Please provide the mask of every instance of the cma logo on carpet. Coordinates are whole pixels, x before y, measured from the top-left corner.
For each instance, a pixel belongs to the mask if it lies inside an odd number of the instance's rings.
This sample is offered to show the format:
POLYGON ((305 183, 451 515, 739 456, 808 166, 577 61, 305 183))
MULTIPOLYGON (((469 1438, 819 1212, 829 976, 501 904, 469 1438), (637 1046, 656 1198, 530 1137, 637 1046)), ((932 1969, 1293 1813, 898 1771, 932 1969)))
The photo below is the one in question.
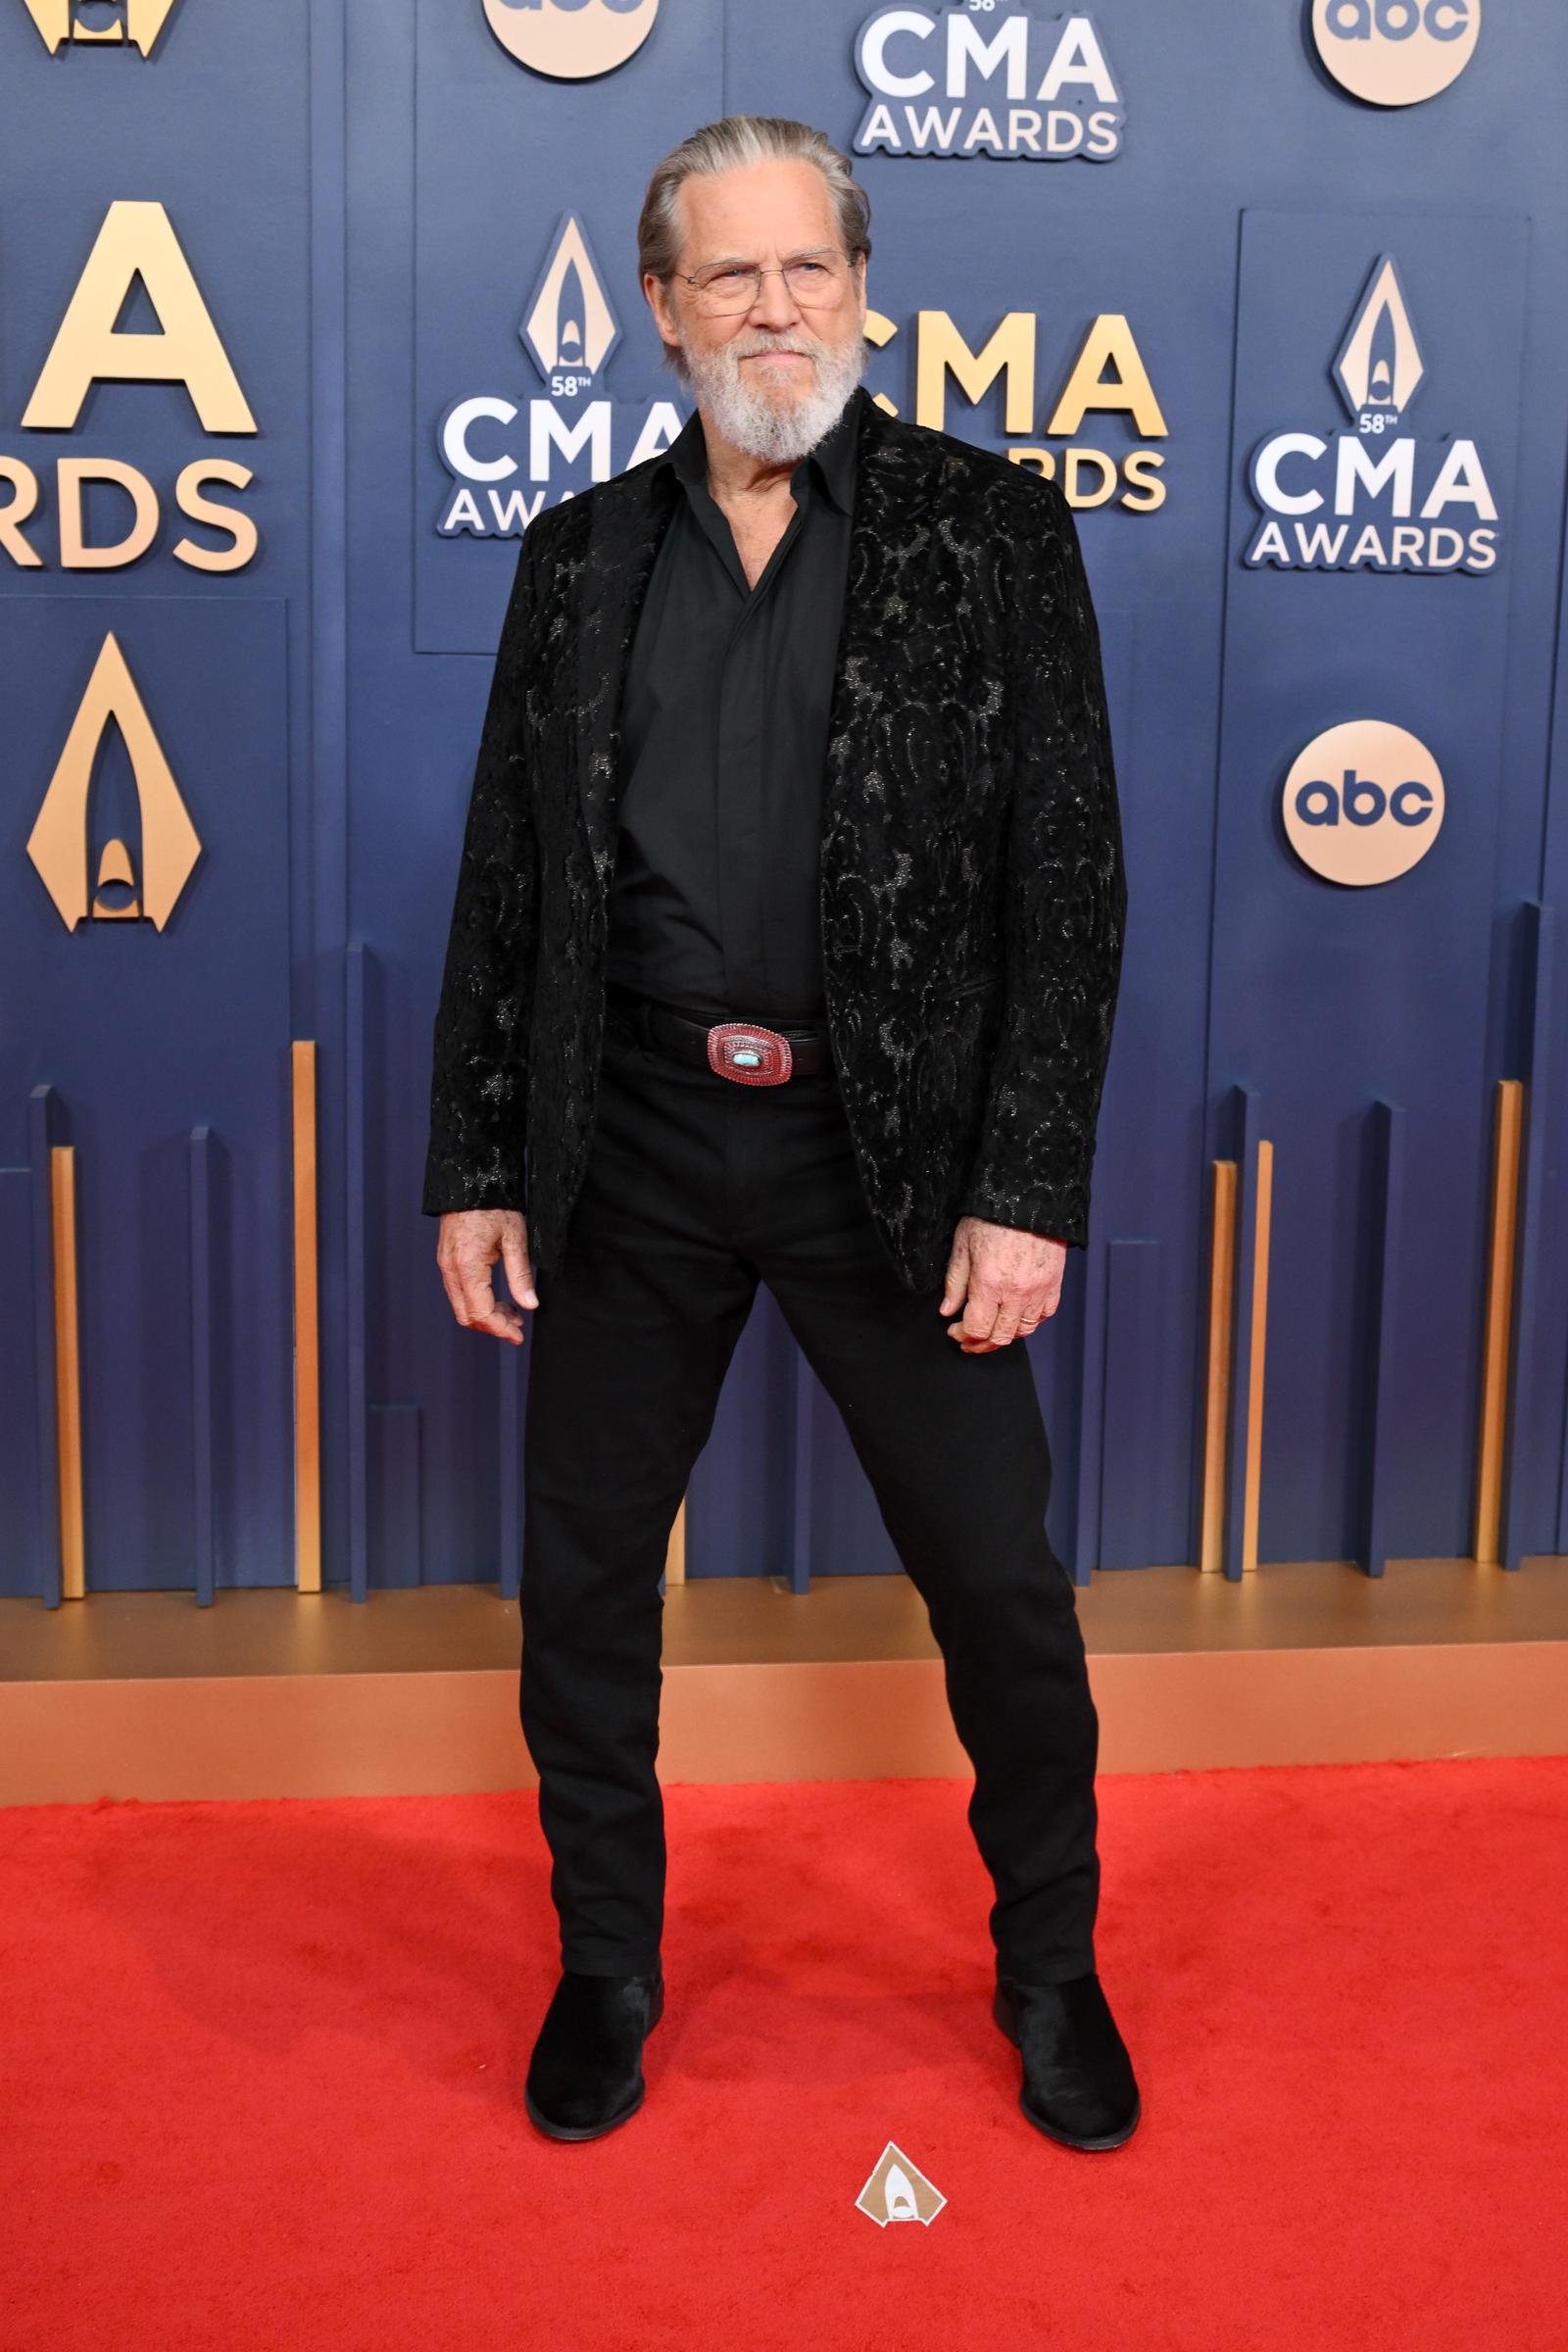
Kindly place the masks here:
POLYGON ((1355 429, 1329 439, 1305 429, 1271 432, 1253 453, 1249 471, 1250 494, 1267 518, 1245 551, 1244 562, 1295 569, 1485 573, 1494 569, 1498 558, 1497 509, 1475 439, 1468 437, 1422 443, 1400 428, 1426 370, 1394 258, 1384 254, 1376 263, 1331 372, 1355 429))

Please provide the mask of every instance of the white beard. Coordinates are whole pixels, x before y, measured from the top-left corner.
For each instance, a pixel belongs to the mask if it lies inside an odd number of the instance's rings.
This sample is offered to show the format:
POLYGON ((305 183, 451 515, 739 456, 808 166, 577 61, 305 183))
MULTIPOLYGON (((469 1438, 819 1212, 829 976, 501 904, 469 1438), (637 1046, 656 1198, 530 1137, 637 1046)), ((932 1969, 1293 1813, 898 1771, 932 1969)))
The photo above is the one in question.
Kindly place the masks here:
POLYGON ((862 378, 869 353, 863 334, 843 342, 823 342, 803 325, 763 339, 740 336, 710 352, 694 351, 682 338, 682 348, 694 388, 721 434, 737 448, 766 464, 791 464, 808 454, 836 421, 862 378), (760 381, 749 383, 742 370, 741 361, 761 351, 804 350, 814 364, 810 390, 774 398, 760 381))

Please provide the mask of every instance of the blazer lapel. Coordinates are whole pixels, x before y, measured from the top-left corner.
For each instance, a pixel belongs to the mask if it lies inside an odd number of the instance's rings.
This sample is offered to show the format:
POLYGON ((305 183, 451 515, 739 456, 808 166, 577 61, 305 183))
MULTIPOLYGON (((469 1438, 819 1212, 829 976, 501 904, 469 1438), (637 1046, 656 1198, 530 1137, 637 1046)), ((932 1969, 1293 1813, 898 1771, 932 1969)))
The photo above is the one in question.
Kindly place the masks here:
POLYGON ((874 753, 876 728, 891 695, 907 698, 907 679, 894 676, 895 652, 907 615, 909 561, 924 533, 928 462, 918 436, 897 430, 896 420, 860 386, 860 420, 843 617, 831 699, 822 794, 822 837, 827 845, 858 791, 881 788, 874 753))
MULTIPOLYGON (((835 666, 823 782, 822 821, 825 837, 849 794, 865 780, 872 726, 885 701, 890 656, 906 588, 912 539, 922 528, 926 462, 915 438, 895 432, 888 415, 861 386, 856 391, 859 419, 844 615, 835 666)), ((612 871, 621 737, 620 705, 638 615, 678 486, 649 463, 617 477, 593 501, 579 615, 575 675, 581 807, 603 903, 612 871)))
POLYGON ((673 489, 649 462, 616 478, 593 501, 578 623, 575 695, 578 730, 578 783, 584 820, 603 902, 613 864, 622 691, 637 620, 670 508, 673 489))

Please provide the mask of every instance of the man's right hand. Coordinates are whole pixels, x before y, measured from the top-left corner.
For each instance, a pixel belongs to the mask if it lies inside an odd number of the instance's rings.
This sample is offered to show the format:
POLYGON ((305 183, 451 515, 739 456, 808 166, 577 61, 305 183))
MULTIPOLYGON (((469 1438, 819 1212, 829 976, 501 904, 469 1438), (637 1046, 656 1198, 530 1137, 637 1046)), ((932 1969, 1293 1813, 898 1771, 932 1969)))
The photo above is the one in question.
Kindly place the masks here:
POLYGON ((498 1208, 444 1212, 439 1221, 437 1261, 445 1290, 459 1325, 522 1345, 525 1324, 518 1306, 495 1297, 491 1270, 499 1256, 504 1262, 509 1287, 522 1307, 538 1307, 523 1213, 516 1209, 498 1208))

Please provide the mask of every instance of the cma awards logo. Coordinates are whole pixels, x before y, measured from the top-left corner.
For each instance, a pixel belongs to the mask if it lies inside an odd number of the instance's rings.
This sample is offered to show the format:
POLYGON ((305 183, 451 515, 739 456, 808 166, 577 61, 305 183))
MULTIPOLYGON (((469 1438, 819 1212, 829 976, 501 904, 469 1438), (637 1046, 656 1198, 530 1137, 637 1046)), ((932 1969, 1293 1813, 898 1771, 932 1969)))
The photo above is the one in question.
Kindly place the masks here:
POLYGON ((881 2229, 892 2223, 914 2221, 929 2227, 948 2200, 897 2144, 889 2140, 855 2204, 881 2229))
POLYGON ((1443 777, 1431 751, 1414 734, 1388 721, 1361 718, 1330 727, 1307 744, 1292 763, 1282 792, 1282 816, 1290 844, 1304 863, 1325 879, 1347 886, 1367 886, 1394 879, 1411 869, 1430 850, 1444 821, 1446 799, 1443 777))
POLYGON ((1372 103, 1394 108, 1423 101, 1448 86, 1468 63, 1477 42, 1482 0, 1314 0, 1311 23, 1315 44, 1322 63, 1345 89, 1372 103))
POLYGON ((1267 518, 1245 551, 1244 562, 1295 569, 1485 573, 1494 568, 1498 556, 1497 508, 1474 438, 1422 443, 1403 429, 1407 410, 1427 371, 1393 256, 1377 260, 1332 372, 1355 430, 1328 439, 1306 430, 1271 433, 1254 452, 1248 473, 1251 495, 1267 518))
POLYGON ((862 24, 855 44, 855 66, 870 99, 852 141, 855 153, 968 157, 981 154, 1045 161, 1109 161, 1121 152, 1124 112, 1121 90, 1091 17, 1077 14, 1046 21, 984 0, 935 16, 920 7, 881 7, 862 24))
POLYGON ((537 73, 554 78, 582 79, 612 71, 625 63, 646 41, 659 9, 659 0, 483 0, 485 19, 496 38, 515 61, 537 73))
POLYGON ((145 57, 151 52, 173 6, 175 0, 24 0, 24 6, 52 55, 66 45, 131 44, 145 57))
MULTIPOLYGON (((440 536, 506 536, 520 533, 543 504, 555 460, 569 466, 587 452, 593 481, 610 478, 612 404, 598 398, 570 420, 556 404, 594 389, 621 333, 581 220, 568 213, 559 222, 516 332, 552 398, 525 404, 505 395, 469 394, 451 402, 437 422, 437 442, 442 464, 459 486, 436 522, 440 536), (530 496, 519 480, 519 459, 510 442, 522 439, 525 420, 527 479, 538 486, 530 496), (489 498, 489 514, 478 504, 481 492, 489 498)), ((654 403, 626 466, 659 452, 683 421, 671 403, 654 403)))
POLYGON ((26 851, 68 930, 85 919, 148 919, 162 932, 201 853, 201 844, 114 632, 106 638, 28 837, 26 851), (89 812, 94 765, 111 721, 118 723, 131 765, 139 810, 141 872, 125 840, 118 835, 105 840, 93 857, 89 812))
MULTIPOLYGON (((614 405, 601 394, 569 414, 561 404, 597 387, 619 335, 618 323, 579 218, 563 215, 517 330, 549 394, 526 402, 510 393, 466 392, 452 400, 436 420, 436 454, 453 484, 434 522, 439 536, 519 536, 553 495, 575 495, 557 476, 581 466, 592 484, 658 455, 677 436, 686 418, 669 399, 614 405)), ((946 312, 922 309, 915 313, 908 366, 915 389, 914 421, 948 431, 950 386, 977 406, 1001 379, 1006 433, 1024 438, 1006 450, 1010 460, 1058 477, 1074 506, 1100 505, 1114 497, 1130 513, 1154 513, 1165 501, 1163 452, 1143 442, 1165 439, 1170 428, 1129 320, 1120 313, 1096 315, 1066 359, 1060 387, 1037 429, 1062 448, 1036 439, 1038 320, 1030 311, 1007 312, 978 350, 972 347, 946 312), (1134 444, 1102 448, 1095 436, 1099 417, 1121 419, 1134 444)), ((865 335, 878 351, 896 350, 902 330, 896 319, 869 308, 865 335)), ((893 401, 877 393, 878 406, 897 416, 893 401)))

